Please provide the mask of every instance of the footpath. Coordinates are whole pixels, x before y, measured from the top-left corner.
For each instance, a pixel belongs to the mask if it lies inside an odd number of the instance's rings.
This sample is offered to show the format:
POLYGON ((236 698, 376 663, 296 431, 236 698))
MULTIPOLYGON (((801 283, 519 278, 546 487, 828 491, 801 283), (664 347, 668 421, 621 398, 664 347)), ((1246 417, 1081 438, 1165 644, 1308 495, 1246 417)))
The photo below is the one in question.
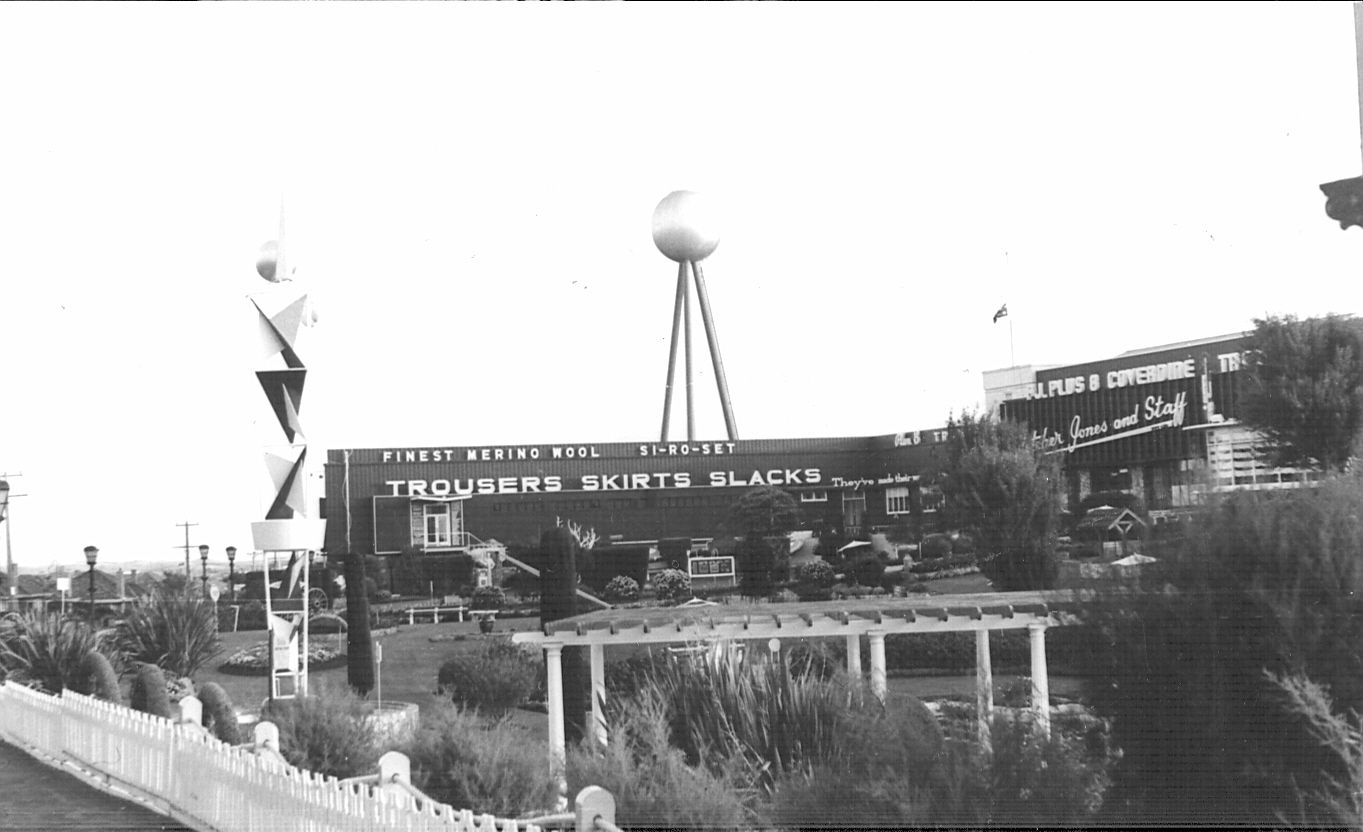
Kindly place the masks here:
POLYGON ((0 740, 0 830, 30 832, 99 830, 103 832, 141 832, 145 830, 188 830, 188 828, 140 804, 119 798, 85 782, 78 776, 43 763, 17 747, 0 740))

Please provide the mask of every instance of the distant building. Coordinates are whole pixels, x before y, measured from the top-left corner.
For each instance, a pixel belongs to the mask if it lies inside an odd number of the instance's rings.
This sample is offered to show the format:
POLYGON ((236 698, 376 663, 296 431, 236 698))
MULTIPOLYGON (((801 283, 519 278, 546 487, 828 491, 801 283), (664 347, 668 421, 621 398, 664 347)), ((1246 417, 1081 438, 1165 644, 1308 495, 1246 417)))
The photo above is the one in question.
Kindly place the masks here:
POLYGON ((986 404, 1005 420, 1027 423, 1036 441, 1065 456, 1068 497, 1073 504, 1094 491, 1127 491, 1141 497, 1157 522, 1197 502, 1205 490, 1293 488, 1312 476, 1311 471, 1270 466, 1263 437, 1237 422, 1237 400, 1250 333, 1239 333, 1129 351, 1110 359, 1042 368, 1010 368, 986 372, 986 404))

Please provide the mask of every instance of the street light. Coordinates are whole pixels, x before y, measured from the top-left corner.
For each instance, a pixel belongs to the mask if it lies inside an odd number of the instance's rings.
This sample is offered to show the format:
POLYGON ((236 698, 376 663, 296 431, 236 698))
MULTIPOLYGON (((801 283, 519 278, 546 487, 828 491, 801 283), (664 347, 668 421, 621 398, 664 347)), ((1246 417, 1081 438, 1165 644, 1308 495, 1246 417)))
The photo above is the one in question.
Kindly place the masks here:
POLYGON ((234 562, 236 554, 236 547, 230 546, 226 548, 226 555, 229 562, 229 595, 230 603, 235 603, 235 590, 234 567, 234 562))
POLYGON ((88 565, 89 597, 89 621, 93 629, 95 622, 95 566, 99 551, 97 547, 93 546, 88 546, 84 548, 85 559, 88 565))
MULTIPOLYGON (((10 596, 15 596, 14 580, 15 574, 9 543, 9 526, 6 524, 6 582, 10 596)), ((7 518, 7 514, 10 494, 10 485, 6 480, 0 479, 0 522, 4 522, 7 518)))
POLYGON ((206 599, 209 597, 208 588, 207 565, 210 547, 207 545, 201 545, 198 547, 201 560, 202 574, 203 597, 206 599))

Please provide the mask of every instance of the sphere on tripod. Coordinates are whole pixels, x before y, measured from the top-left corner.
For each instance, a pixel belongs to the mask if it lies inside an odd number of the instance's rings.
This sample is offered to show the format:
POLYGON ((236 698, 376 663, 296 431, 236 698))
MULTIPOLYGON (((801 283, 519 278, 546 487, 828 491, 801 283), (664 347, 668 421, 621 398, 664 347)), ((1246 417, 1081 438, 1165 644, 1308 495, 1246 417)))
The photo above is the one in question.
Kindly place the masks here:
POLYGON ((719 243, 719 219, 715 210, 708 200, 694 192, 679 190, 671 193, 662 199, 655 209, 652 224, 652 235, 656 246, 668 258, 677 262, 702 260, 713 252, 719 243))

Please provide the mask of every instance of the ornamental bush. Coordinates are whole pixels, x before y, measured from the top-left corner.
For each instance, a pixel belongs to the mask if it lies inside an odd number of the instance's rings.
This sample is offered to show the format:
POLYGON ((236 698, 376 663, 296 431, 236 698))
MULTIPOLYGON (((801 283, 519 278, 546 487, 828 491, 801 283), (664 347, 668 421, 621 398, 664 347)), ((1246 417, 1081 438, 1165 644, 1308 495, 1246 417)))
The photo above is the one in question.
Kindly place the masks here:
POLYGON ((118 675, 109 659, 100 652, 91 651, 82 662, 78 675, 80 685, 75 687, 78 692, 121 705, 123 701, 118 675))
POLYGON ((681 601, 691 597, 691 580, 688 574, 678 569, 665 569, 653 581, 653 586, 656 597, 661 601, 681 601))
POLYGON ((551 807, 557 794, 557 789, 544 762, 543 746, 527 740, 524 730, 505 720, 487 721, 450 703, 445 703, 422 715, 419 729, 400 750, 410 758, 413 784, 435 800, 463 809, 505 817, 514 817, 526 811, 551 807))
POLYGON ((476 646, 447 660, 440 666, 437 677, 437 692, 448 697, 456 704, 489 712, 498 713, 515 708, 527 701, 536 690, 543 667, 538 655, 503 638, 491 638, 476 642, 476 646))
POLYGON ((481 586, 474 590, 471 601, 471 610, 500 610, 506 603, 505 591, 501 587, 493 586, 481 586))
POLYGON ((210 682, 201 686, 198 696, 202 703, 202 715, 204 727, 210 730, 219 740, 234 745, 241 742, 236 714, 229 696, 221 685, 214 682, 210 682))
POLYGON ((0 667, 5 678, 56 695, 67 687, 78 688, 82 662, 90 652, 104 652, 108 647, 104 639, 85 622, 63 619, 54 614, 48 615, 29 612, 19 619, 0 622, 0 667))
POLYGON ((617 575, 609 581, 604 590, 604 600, 614 603, 625 603, 638 600, 640 591, 639 583, 629 576, 617 575))
POLYGON ((350 691, 318 685, 308 696, 291 699, 278 699, 268 702, 262 713, 262 719, 273 722, 279 729, 281 752, 290 764, 312 771, 341 778, 373 774, 380 754, 372 721, 368 718, 372 712, 372 707, 350 691))
POLYGON ((831 587, 835 579, 834 568, 824 560, 820 559, 798 564, 793 571, 792 580, 798 585, 807 585, 826 588, 831 587))
POLYGON ((166 718, 173 718, 174 714, 167 689, 165 676, 157 665, 143 662, 138 667, 132 685, 130 697, 130 705, 133 709, 146 713, 166 718))
POLYGON ((222 651, 217 624, 217 615, 214 603, 197 595, 169 591, 162 589, 134 608, 118 625, 114 638, 117 648, 130 660, 155 664, 174 677, 190 677, 222 651))

